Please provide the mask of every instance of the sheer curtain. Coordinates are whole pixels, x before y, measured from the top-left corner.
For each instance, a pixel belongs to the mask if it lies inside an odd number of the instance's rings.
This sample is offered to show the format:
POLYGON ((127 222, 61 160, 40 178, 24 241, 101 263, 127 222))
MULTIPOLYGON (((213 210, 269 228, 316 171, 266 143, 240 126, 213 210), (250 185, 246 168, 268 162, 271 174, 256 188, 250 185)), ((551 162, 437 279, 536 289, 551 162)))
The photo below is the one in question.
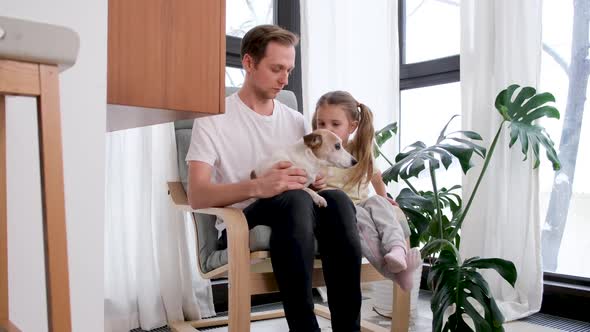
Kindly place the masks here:
POLYGON ((303 83, 303 108, 306 119, 310 121, 316 102, 323 93, 333 90, 347 90, 359 101, 370 107, 375 116, 375 127, 378 129, 397 119, 399 106, 399 67, 397 1, 382 0, 367 2, 351 0, 331 0, 323 1, 301 0, 301 48, 303 83))
POLYGON ((200 278, 197 267, 193 227, 183 219, 190 217, 172 209, 167 193, 166 181, 178 180, 177 156, 174 129, 172 123, 107 133, 106 146, 106 197, 104 247, 104 297, 105 332, 125 332, 138 327, 147 330, 166 325, 167 321, 193 319, 215 315, 209 282, 200 278))
MULTIPOLYGON (((301 0, 301 52, 303 84, 303 113, 309 124, 315 109, 315 104, 321 95, 331 90, 344 90, 349 92, 360 102, 370 107, 374 115, 374 125, 377 130, 394 121, 398 121, 399 109, 399 54, 397 1, 383 0, 367 2, 351 0, 301 0)), ((391 283, 373 283, 365 286, 371 287, 378 296, 375 305, 385 311, 391 310, 393 289, 391 283)), ((387 143, 382 150, 391 158, 397 151, 397 138, 387 143)), ((386 164, 379 158, 376 165, 382 170, 386 169, 386 164)), ((324 289, 320 288, 321 295, 326 300, 324 289)))
MULTIPOLYGON (((505 129, 498 142, 495 152, 462 230, 461 254, 464 258, 475 256, 504 258, 513 262, 518 270, 518 279, 514 289, 494 272, 484 271, 484 275, 506 319, 514 320, 539 311, 542 297, 542 275, 540 244, 540 224, 538 194, 538 170, 532 171, 532 157, 523 162, 519 143, 508 150, 509 131, 505 129)), ((493 1, 461 0, 461 73, 463 128, 477 131, 482 134, 487 146, 491 142, 498 128, 501 118, 494 106, 495 97, 501 90, 514 83, 537 87, 539 80, 541 49, 541 0, 497 0, 493 1)), ((471 193, 478 175, 476 170, 464 179, 464 194, 471 193)))

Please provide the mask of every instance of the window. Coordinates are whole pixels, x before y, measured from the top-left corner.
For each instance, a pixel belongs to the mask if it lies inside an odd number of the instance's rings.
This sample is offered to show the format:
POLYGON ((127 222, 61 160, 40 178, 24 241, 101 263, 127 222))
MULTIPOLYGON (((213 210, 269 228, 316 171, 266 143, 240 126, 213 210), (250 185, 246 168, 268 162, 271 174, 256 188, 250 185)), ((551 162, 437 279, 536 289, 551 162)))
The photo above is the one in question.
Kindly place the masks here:
MULTIPOLYGON (((226 5, 226 85, 231 86, 240 86, 243 82, 243 73, 229 68, 241 68, 240 46, 241 40, 245 33, 255 26, 263 24, 276 24, 300 36, 300 7, 299 0, 227 0, 226 5)), ((302 100, 301 56, 298 45, 296 49, 296 60, 295 67, 289 79, 289 84, 284 88, 294 92, 297 98, 298 105, 303 105, 302 100)))
MULTIPOLYGON (((550 120, 543 124, 554 141, 562 163, 562 172, 555 174, 549 162, 542 162, 540 171, 540 214, 543 227, 542 243, 545 286, 542 312, 579 319, 582 315, 578 305, 588 297, 587 288, 590 284, 590 260, 586 257, 590 251, 590 176, 586 171, 590 166, 590 119, 583 117, 584 110, 589 107, 588 74, 581 63, 590 59, 588 48, 588 21, 590 14, 590 1, 573 1, 565 3, 560 0, 545 0, 543 4, 543 49, 539 91, 547 91, 554 94, 561 114, 561 121, 550 120), (568 96, 568 91, 577 91, 578 113, 566 106, 575 100, 573 96, 568 96), (556 190, 554 183, 570 185, 564 190, 556 190), (579 27, 574 27, 574 15, 578 15, 579 27), (572 61, 572 49, 577 56, 572 61)), ((402 148, 418 139, 412 134, 420 124, 419 119, 428 116, 432 123, 447 118, 451 109, 460 109, 459 69, 459 16, 458 12, 459 0, 398 0, 400 17, 400 119, 400 144, 402 148), (444 91, 449 108, 426 114, 429 108, 426 102, 444 91), (441 113, 447 113, 446 117, 438 118, 441 113), (436 14, 430 13, 437 7, 436 14)), ((418 181, 417 185, 427 185, 418 181)), ((452 169, 450 176, 455 176, 452 169)))
POLYGON ((228 0, 226 3, 226 35, 242 38, 246 32, 255 26, 263 24, 272 24, 274 21, 274 0, 228 0))
POLYGON ((225 85, 228 87, 241 87, 244 81, 245 77, 245 72, 243 69, 239 68, 230 67, 226 67, 225 76, 225 85))
POLYGON ((439 0, 435 1, 415 0, 406 0, 403 19, 405 20, 405 36, 404 63, 415 63, 450 56, 459 53, 460 45, 460 0, 439 0))
MULTIPOLYGON (((459 0, 429 1, 399 0, 400 66, 400 91, 399 138, 400 150, 420 139, 428 146, 435 143, 439 133, 452 116, 461 112, 461 105, 459 75, 459 41, 460 35, 459 0), (424 133, 431 133, 430 137, 424 136, 424 133), (445 100, 444 105, 436 101, 445 100), (425 117, 430 120, 425 122, 425 117)), ((448 170, 444 170, 444 176, 437 176, 438 187, 449 187, 461 183, 461 166, 455 161, 448 170)), ((424 178, 413 181, 413 185, 420 190, 433 190, 428 174, 424 178)), ((461 130, 461 120, 456 117, 446 131, 461 130)))
POLYGON ((274 21, 274 0, 228 0, 226 3, 226 36, 229 36, 226 40, 227 58, 227 63, 225 74, 225 85, 229 87, 241 87, 244 81, 245 73, 241 68, 240 53, 240 42, 245 33, 255 26, 265 24, 272 24, 274 21))
POLYGON ((540 90, 551 92, 556 98, 556 106, 560 111, 561 117, 560 121, 551 120, 543 124, 554 142, 562 165, 561 171, 553 172, 549 163, 542 163, 540 171, 540 193, 541 221, 543 226, 542 241, 543 264, 545 271, 580 277, 590 278, 590 260, 584 258, 590 250, 590 241, 587 236, 590 232, 590 176, 587 171, 590 167, 590 120, 583 116, 588 106, 588 71, 583 69, 588 59, 587 37, 588 33, 589 5, 585 2, 564 2, 557 0, 546 0, 543 5, 543 49, 541 71, 540 90), (578 16, 580 23, 574 26, 574 16, 578 16))
MULTIPOLYGON (((402 148, 407 146, 419 140, 423 141, 427 146, 435 144, 439 133, 453 115, 460 114, 461 104, 461 92, 459 82, 412 89, 402 91, 400 96, 402 113, 400 119, 400 144, 402 148), (442 104, 437 102, 435 107, 432 101, 440 101, 445 100, 442 104), (426 118, 430 119, 424 122, 426 118)), ((447 170, 441 170, 445 176, 437 174, 437 186, 448 188, 461 183, 462 172, 458 162, 454 162, 447 170)), ((418 190, 433 190, 429 175, 424 172, 425 177, 411 182, 418 190)), ((447 133, 461 129, 461 118, 455 118, 447 129, 447 133)))

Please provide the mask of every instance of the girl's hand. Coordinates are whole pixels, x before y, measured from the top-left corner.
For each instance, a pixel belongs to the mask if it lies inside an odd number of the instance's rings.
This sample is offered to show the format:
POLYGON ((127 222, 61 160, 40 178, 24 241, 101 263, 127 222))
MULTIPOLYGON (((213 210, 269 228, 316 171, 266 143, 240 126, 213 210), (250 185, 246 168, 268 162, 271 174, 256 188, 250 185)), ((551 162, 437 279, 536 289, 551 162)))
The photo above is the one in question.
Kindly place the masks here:
POLYGON ((318 191, 325 188, 327 185, 327 179, 326 175, 322 172, 320 171, 316 177, 315 181, 314 182, 311 186, 312 189, 316 191, 318 191))
POLYGON ((399 205, 396 201, 391 198, 386 196, 385 198, 394 206, 400 207, 399 206, 399 205))

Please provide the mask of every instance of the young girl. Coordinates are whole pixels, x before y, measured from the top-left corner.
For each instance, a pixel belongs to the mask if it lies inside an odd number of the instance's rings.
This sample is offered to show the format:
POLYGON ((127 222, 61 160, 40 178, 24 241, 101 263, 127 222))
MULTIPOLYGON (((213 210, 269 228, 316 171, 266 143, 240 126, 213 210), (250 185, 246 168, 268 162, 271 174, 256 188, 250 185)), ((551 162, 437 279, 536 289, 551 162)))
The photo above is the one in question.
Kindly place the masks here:
POLYGON ((342 91, 334 91, 325 94, 318 100, 312 122, 313 129, 328 129, 340 137, 345 149, 357 159, 358 163, 355 167, 348 169, 328 168, 326 189, 340 189, 347 193, 356 206, 357 214, 357 221, 363 254, 376 269, 385 276, 396 281, 402 289, 407 290, 412 287, 412 273, 421 263, 420 251, 416 248, 407 251, 405 239, 410 233, 404 214, 394 201, 386 195, 386 189, 379 170, 374 167, 373 146, 374 129, 373 124, 373 116, 368 107, 356 101, 350 93, 342 91), (377 195, 369 197, 368 183, 371 183, 377 195), (350 136, 356 131, 355 137, 350 136))

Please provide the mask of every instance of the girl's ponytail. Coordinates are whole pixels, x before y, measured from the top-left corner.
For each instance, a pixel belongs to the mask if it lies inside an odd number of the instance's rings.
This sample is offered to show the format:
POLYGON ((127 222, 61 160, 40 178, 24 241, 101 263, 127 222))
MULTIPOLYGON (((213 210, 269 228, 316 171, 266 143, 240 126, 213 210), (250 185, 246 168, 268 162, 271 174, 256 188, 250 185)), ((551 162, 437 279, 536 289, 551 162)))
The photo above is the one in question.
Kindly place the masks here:
POLYGON ((359 115, 358 120, 358 127, 355 135, 350 143, 350 151, 357 159, 358 163, 352 171, 348 183, 351 184, 358 184, 370 182, 374 171, 373 158, 373 142, 374 136, 373 115, 370 109, 365 105, 361 103, 357 103, 359 115))

